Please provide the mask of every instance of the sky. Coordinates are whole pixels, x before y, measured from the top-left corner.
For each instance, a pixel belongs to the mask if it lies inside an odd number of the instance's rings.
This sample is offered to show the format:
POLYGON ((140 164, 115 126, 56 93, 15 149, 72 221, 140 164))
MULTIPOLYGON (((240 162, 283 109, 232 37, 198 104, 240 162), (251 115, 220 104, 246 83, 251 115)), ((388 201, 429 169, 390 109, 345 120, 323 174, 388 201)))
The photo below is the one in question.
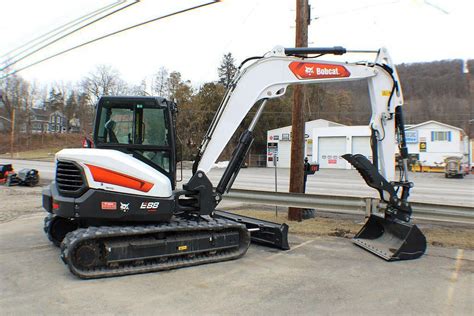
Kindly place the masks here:
MULTIPOLYGON (((143 26, 75 50, 20 72, 25 79, 45 84, 75 82, 94 70, 97 65, 109 65, 117 69, 125 81, 137 84, 144 79, 149 80, 161 67, 180 72, 183 78, 197 84, 217 80, 217 69, 225 53, 232 52, 237 64, 251 56, 261 56, 277 45, 294 48, 295 34, 295 0, 224 0, 224 1, 143 26)), ((423 62, 446 59, 474 59, 473 23, 474 0, 310 0, 312 21, 309 27, 309 46, 343 46, 348 49, 377 49, 383 46, 387 47, 395 63, 423 62)), ((1 0, 0 39, 0 56, 38 36, 88 13, 118 1, 114 0, 41 0, 1 0)), ((205 3, 210 0, 169 1, 161 0, 142 0, 136 4, 56 43, 13 66, 19 68, 63 50, 122 28, 179 10, 205 3)), ((370 60, 373 56, 346 56, 342 59, 353 60, 370 60)), ((5 56, 0 59, 1 64, 5 61, 5 56)), ((133 0, 123 0, 129 4, 133 0)))

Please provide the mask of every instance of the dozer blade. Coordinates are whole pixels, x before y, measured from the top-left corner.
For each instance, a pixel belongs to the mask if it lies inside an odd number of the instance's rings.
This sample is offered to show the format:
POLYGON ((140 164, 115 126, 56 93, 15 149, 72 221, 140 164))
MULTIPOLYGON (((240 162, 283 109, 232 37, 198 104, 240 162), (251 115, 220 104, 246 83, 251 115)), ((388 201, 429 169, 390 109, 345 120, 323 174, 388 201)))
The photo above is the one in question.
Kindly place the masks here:
POLYGON ((254 218, 244 216, 224 211, 216 210, 213 215, 218 218, 222 218, 244 224, 251 234, 251 241, 260 244, 285 250, 290 249, 288 241, 288 224, 279 224, 254 218))
POLYGON ((426 238, 416 225, 397 221, 388 220, 382 217, 375 215, 371 215, 365 224, 353 239, 354 243, 359 246, 388 261, 405 260, 415 259, 423 255, 426 249, 426 238))

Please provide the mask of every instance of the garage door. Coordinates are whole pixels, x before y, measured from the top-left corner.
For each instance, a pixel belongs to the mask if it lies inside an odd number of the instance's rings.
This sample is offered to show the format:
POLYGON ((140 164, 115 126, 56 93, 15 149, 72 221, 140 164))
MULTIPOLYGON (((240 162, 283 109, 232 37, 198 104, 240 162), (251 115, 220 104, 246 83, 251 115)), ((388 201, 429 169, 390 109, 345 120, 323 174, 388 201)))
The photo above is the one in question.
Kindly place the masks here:
POLYGON ((346 162, 341 156, 346 153, 346 137, 318 137, 318 160, 321 168, 333 168, 344 169, 346 166, 346 162))
POLYGON ((276 166, 283 168, 290 168, 291 152, 290 147, 291 149, 291 141, 281 141, 279 142, 278 153, 278 165, 276 166))
POLYGON ((372 160, 372 154, 370 144, 370 137, 366 136, 355 136, 353 137, 352 138, 352 154, 361 154, 368 158, 370 160, 372 160))

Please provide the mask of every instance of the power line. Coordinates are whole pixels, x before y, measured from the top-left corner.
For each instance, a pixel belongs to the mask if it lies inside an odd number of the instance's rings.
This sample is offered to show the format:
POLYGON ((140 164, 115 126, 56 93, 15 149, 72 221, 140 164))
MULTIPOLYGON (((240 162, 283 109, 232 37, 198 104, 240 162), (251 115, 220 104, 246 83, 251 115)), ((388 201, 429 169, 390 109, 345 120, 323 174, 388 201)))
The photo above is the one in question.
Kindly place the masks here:
MULTIPOLYGON (((139 2, 139 0, 135 0, 134 2, 127 5, 123 7, 113 11, 86 24, 70 32, 65 34, 50 42, 38 48, 18 59, 8 64, 2 68, 1 67, 0 71, 4 71, 5 70, 11 66, 23 60, 28 57, 45 48, 72 34, 93 24, 108 17, 129 7, 139 2)), ((15 73, 19 71, 14 72, 15 73)))
POLYGON ((4 79, 19 72, 43 62, 61 55, 76 49, 90 44, 109 37, 132 29, 138 27, 157 21, 163 19, 183 13, 196 9, 217 3, 222 0, 215 0, 213 1, 181 10, 168 14, 139 23, 99 37, 92 40, 88 41, 47 57, 16 70, 5 75, 0 78, 0 79, 4 79))
POLYGON ((28 41, 25 43, 3 54, 0 58, 5 58, 12 59, 20 55, 26 51, 51 38, 63 31, 69 29, 74 26, 83 22, 91 17, 101 13, 126 1, 127 0, 119 0, 114 3, 110 4, 99 9, 93 11, 89 13, 51 30, 46 33, 28 41), (38 43, 37 43, 26 49, 12 56, 8 56, 11 54, 53 33, 57 31, 61 31, 54 34, 38 43))

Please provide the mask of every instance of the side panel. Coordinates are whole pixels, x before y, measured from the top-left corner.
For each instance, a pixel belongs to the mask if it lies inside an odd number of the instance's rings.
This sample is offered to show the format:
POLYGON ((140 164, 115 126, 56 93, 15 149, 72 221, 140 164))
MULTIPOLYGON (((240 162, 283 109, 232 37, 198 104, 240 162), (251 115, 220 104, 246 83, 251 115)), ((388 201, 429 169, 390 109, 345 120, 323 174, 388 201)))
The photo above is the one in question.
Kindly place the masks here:
POLYGON ((49 212, 65 218, 85 218, 89 220, 130 221, 157 221, 155 222, 169 221, 173 215, 175 207, 175 202, 174 197, 166 198, 159 198, 104 191, 100 190, 89 189, 79 198, 61 196, 56 188, 54 180, 51 185, 43 190, 43 207, 49 212))
POLYGON ((56 160, 77 162, 83 169, 87 180, 87 184, 89 188, 122 193, 151 196, 156 197, 170 197, 172 194, 172 188, 169 178, 159 172, 146 164, 126 154, 116 150, 102 149, 64 149, 56 154, 56 160), (142 181, 147 185, 141 186, 139 190, 132 183, 137 181, 142 181), (126 177, 130 177, 130 185, 127 185, 126 177))
POLYGON ((167 221, 171 219, 175 207, 173 198, 165 199, 160 199, 151 197, 109 192, 98 190, 88 190, 84 195, 79 198, 75 199, 76 210, 81 217, 92 219, 96 218, 103 219, 135 221, 167 221))

